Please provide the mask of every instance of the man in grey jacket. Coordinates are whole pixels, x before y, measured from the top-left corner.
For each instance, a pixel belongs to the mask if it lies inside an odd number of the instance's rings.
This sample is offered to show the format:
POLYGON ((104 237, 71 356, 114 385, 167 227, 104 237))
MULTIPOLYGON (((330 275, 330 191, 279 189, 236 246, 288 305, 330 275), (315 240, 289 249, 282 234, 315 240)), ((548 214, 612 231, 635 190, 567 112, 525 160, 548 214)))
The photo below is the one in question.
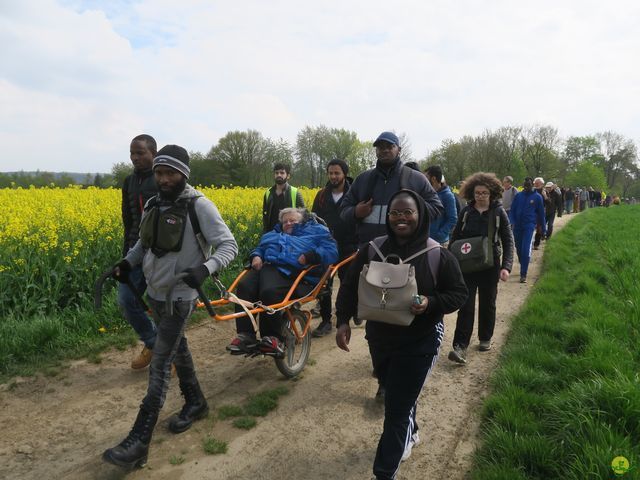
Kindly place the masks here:
POLYGON ((103 459, 118 466, 131 468, 142 466, 146 463, 151 436, 166 397, 169 384, 171 364, 175 365, 180 387, 185 403, 181 411, 169 419, 169 431, 179 433, 189 429, 193 422, 207 415, 208 405, 199 385, 185 335, 185 327, 194 307, 197 296, 196 288, 200 287, 206 278, 228 265, 238 253, 237 244, 214 204, 187 183, 190 171, 188 152, 178 145, 166 145, 153 160, 153 171, 159 194, 150 199, 145 206, 140 225, 140 240, 114 268, 114 278, 125 283, 133 267, 141 264, 147 281, 147 295, 158 330, 149 372, 148 388, 131 431, 122 442, 104 452, 103 459), (184 272, 188 274, 174 289, 171 298, 173 314, 166 301, 168 290, 176 275, 184 272))

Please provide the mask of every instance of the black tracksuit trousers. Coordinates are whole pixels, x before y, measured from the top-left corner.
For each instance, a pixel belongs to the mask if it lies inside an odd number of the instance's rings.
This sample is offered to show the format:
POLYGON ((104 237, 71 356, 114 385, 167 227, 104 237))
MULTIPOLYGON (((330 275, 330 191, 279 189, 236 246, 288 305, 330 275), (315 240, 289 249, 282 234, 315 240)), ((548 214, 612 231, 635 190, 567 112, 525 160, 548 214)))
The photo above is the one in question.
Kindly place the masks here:
POLYGON ((467 286, 469 294, 466 303, 458 312, 456 327, 454 335, 453 346, 458 345, 466 349, 470 343, 473 331, 475 313, 476 293, 478 294, 479 311, 478 316, 478 337, 480 341, 490 341, 493 335, 496 317, 496 300, 499 275, 499 266, 483 271, 463 274, 464 280, 467 286))
POLYGON ((441 322, 434 330, 435 354, 409 354, 396 350, 391 350, 369 345, 370 353, 379 382, 386 389, 385 400, 385 416, 382 435, 379 440, 373 467, 373 472, 378 480, 389 480, 394 479, 400 465, 403 454, 413 434, 417 432, 416 411, 417 401, 425 382, 437 359, 437 352, 445 329, 441 322))

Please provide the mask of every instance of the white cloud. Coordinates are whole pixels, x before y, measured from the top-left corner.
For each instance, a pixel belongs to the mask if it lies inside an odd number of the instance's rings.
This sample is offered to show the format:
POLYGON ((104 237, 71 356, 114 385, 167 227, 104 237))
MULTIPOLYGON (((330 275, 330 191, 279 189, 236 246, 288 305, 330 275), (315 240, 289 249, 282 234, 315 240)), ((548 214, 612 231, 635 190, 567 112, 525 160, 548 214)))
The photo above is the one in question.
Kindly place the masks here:
POLYGON ((266 136, 293 141, 304 125, 324 124, 356 131, 362 140, 374 138, 381 130, 390 129, 408 133, 414 154, 421 157, 444 140, 512 124, 549 123, 567 134, 583 135, 611 129, 638 141, 640 137, 638 117, 640 74, 635 56, 640 49, 640 35, 635 24, 640 8, 634 1, 539 2, 529 5, 516 2, 384 2, 376 0, 361 2, 221 1, 60 2, 28 0, 0 5, 0 42, 11 47, 0 50, 0 135, 6 148, 0 171, 16 170, 16 157, 22 169, 108 171, 113 163, 127 160, 129 139, 142 132, 153 134, 160 144, 179 143, 191 150, 207 151, 228 130, 258 129, 266 136))

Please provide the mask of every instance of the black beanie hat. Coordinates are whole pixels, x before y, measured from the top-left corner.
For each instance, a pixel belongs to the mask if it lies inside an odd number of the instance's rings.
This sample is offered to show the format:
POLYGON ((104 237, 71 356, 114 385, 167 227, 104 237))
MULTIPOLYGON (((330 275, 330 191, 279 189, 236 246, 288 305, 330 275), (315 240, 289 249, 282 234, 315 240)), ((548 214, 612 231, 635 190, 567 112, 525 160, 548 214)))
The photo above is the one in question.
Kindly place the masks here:
POLYGON ((159 165, 167 166, 180 172, 187 179, 189 179, 190 172, 189 163, 189 157, 188 152, 184 148, 177 145, 166 145, 158 151, 157 155, 153 161, 153 170, 159 165))

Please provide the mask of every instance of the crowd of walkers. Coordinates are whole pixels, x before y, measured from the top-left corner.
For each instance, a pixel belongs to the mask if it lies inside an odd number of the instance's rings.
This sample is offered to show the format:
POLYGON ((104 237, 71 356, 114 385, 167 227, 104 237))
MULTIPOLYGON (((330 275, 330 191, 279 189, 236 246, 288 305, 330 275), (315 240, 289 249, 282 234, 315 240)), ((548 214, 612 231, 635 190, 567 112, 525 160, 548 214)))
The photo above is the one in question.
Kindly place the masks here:
MULTIPOLYGON (((372 467, 375 479, 393 479, 420 440, 416 411, 420 393, 437 360, 444 335, 443 315, 458 311, 449 360, 465 366, 473 335, 477 297, 478 311, 478 351, 491 351, 499 283, 510 279, 516 251, 520 284, 526 284, 531 253, 553 234, 555 217, 613 203, 617 200, 589 187, 560 187, 541 178, 526 177, 518 190, 511 175, 500 180, 492 173, 477 172, 460 182, 457 196, 446 183, 442 167, 433 164, 422 173, 416 164, 403 164, 400 159, 401 145, 398 136, 389 131, 381 133, 374 143, 378 163, 352 180, 345 161, 336 158, 327 164, 327 183, 317 194, 309 212, 298 189, 290 184, 291 166, 283 164, 274 165, 274 185, 265 191, 262 212, 263 237, 247 259, 249 271, 236 291, 247 300, 274 303, 289 289, 298 273, 312 263, 327 266, 357 253, 353 262, 339 271, 340 286, 335 304, 337 346, 348 353, 352 327, 365 323, 366 339, 377 384, 375 399, 384 404, 385 419, 372 467), (414 279, 412 300, 401 307, 409 321, 403 323, 384 311, 386 303, 384 287, 378 316, 359 311, 364 274, 373 263, 390 264, 392 260, 409 265, 414 279)), ((123 258, 113 267, 113 277, 120 281, 119 302, 124 315, 143 342, 143 349, 131 364, 135 370, 150 365, 148 387, 132 429, 122 442, 104 452, 103 460, 125 468, 139 467, 146 462, 151 438, 174 371, 186 402, 180 412, 172 416, 167 426, 174 433, 183 432, 209 412, 206 397, 199 384, 185 335, 185 326, 193 310, 197 290, 207 278, 229 264, 238 253, 237 243, 214 204, 187 183, 190 174, 188 153, 184 148, 171 144, 156 152, 156 141, 146 134, 134 137, 129 148, 135 172, 123 184, 122 211, 124 227, 123 258), (147 291, 154 317, 148 317, 128 285, 147 291), (188 275, 176 285, 170 306, 165 297, 168 285, 183 271, 188 275)), ((280 315, 273 311, 253 325, 247 318, 237 320, 237 335, 226 348, 234 355, 258 349, 263 354, 284 356, 280 315)), ((312 333, 315 338, 332 333, 333 303, 330 292, 320 298, 320 323, 312 333)))

